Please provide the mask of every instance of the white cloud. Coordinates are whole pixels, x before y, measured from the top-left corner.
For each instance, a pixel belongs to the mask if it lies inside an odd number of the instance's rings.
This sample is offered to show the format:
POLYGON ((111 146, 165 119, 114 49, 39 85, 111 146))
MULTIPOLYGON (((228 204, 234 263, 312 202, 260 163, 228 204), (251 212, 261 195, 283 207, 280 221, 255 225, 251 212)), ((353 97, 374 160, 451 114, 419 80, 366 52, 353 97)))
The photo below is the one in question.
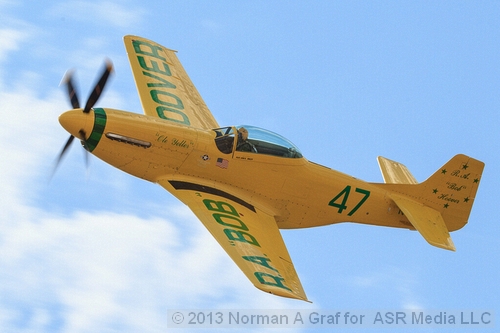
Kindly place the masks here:
MULTIPOLYGON (((15 209, 24 205, 36 186, 32 183, 39 175, 40 163, 42 159, 53 145, 55 137, 53 135, 56 123, 56 111, 58 107, 54 93, 46 100, 39 100, 33 97, 35 92, 21 87, 17 92, 0 92, 0 107, 4 120, 1 125, 0 140, 4 143, 0 147, 0 153, 2 157, 0 164, 0 179, 2 186, 0 190, 3 199, 0 203, 0 208, 5 213, 21 214, 15 209)), ((26 210, 20 208, 21 212, 26 210)))
POLYGON ((25 33, 19 30, 5 28, 0 30, 0 45, 3 45, 0 49, 0 62, 4 61, 8 53, 18 49, 21 42, 26 37, 25 33))
MULTIPOLYGON (((218 256, 214 247, 182 247, 178 231, 170 222, 157 218, 147 219, 107 212, 89 214, 80 212, 68 217, 47 216, 37 219, 19 221, 2 231, 4 241, 0 247, 2 291, 12 302, 1 303, 2 313, 10 313, 12 317, 6 319, 7 323, 22 315, 23 308, 28 308, 30 312, 47 313, 50 322, 61 308, 65 311, 65 326, 69 332, 99 331, 98 327, 110 327, 116 319, 133 331, 148 331, 148 322, 166 321, 165 316, 157 319, 163 308, 181 303, 182 299, 188 296, 194 301, 203 294, 204 279, 211 270, 195 269, 197 275, 191 274, 194 261, 185 261, 185 257, 193 257, 202 262, 214 262, 218 256), (134 309, 151 318, 138 318, 132 314, 134 309), (21 303, 22 307, 17 308, 16 303, 21 303)), ((206 242, 200 228, 193 228, 187 241, 194 237, 206 242)), ((28 326, 39 329, 35 315, 30 315, 27 322, 28 326)), ((0 326, 7 327, 5 320, 0 326)))

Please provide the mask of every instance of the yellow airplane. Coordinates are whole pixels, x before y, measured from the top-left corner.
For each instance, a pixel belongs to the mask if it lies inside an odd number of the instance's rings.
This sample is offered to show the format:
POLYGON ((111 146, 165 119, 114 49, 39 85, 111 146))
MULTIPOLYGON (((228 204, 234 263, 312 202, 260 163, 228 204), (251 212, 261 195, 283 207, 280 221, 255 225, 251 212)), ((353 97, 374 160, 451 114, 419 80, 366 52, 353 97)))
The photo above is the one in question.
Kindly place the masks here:
POLYGON ((85 105, 81 109, 72 81, 72 74, 67 74, 65 82, 73 109, 62 114, 58 120, 71 135, 58 158, 57 165, 75 137, 79 139, 86 150, 111 165, 134 176, 159 184, 189 207, 253 284, 267 293, 308 301, 279 230, 322 226, 343 222, 351 222, 381 226, 417 230, 429 244, 445 249, 456 250, 448 232, 460 229, 467 223, 485 164, 466 155, 457 155, 422 183, 418 183, 404 165, 382 157, 378 161, 385 183, 369 183, 309 161, 303 157, 299 149, 287 139, 273 132, 253 126, 220 126, 207 107, 176 56, 176 52, 141 37, 125 36, 124 41, 145 115, 111 109, 94 107, 112 70, 109 62, 85 105))

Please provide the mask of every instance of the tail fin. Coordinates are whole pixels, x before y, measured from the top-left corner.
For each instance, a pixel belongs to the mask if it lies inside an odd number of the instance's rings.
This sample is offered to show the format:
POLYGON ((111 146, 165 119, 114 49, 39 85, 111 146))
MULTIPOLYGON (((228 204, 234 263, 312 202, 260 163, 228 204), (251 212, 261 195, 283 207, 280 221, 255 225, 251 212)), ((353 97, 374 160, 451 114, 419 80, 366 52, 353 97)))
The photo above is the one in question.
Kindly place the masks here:
POLYGON ((457 155, 425 181, 421 185, 421 193, 422 203, 440 212, 445 220, 448 230, 453 231, 460 229, 467 223, 477 191, 484 167, 484 163, 470 157, 463 155, 457 155))
POLYGON ((480 181, 484 166, 483 162, 464 155, 456 155, 424 182, 417 184, 410 182, 414 179, 404 165, 383 158, 379 160, 385 181, 398 184, 387 185, 390 192, 389 196, 404 213, 413 225, 430 244, 447 249, 455 250, 448 231, 459 230, 467 223, 480 181))

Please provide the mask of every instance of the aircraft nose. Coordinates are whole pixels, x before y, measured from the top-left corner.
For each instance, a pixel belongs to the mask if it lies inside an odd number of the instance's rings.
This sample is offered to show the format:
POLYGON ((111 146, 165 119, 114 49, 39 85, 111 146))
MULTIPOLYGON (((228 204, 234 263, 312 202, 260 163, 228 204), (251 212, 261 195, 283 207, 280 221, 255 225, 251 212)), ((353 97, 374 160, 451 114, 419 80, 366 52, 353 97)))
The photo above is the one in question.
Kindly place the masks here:
POLYGON ((60 115, 59 121, 63 128, 69 132, 69 133, 77 138, 82 139, 82 133, 85 133, 85 136, 87 139, 91 132, 94 120, 94 112, 84 113, 82 109, 77 109, 68 111, 60 115))

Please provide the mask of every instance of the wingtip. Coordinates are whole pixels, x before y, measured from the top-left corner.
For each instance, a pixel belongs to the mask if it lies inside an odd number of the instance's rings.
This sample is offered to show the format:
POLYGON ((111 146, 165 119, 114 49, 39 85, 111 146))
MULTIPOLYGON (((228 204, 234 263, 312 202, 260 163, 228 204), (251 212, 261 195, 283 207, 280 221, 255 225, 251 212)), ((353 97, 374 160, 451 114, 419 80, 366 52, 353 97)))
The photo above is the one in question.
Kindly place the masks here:
POLYGON ((439 248, 451 251, 456 252, 456 248, 450 236, 446 241, 438 243, 436 242, 428 242, 432 245, 439 248))

